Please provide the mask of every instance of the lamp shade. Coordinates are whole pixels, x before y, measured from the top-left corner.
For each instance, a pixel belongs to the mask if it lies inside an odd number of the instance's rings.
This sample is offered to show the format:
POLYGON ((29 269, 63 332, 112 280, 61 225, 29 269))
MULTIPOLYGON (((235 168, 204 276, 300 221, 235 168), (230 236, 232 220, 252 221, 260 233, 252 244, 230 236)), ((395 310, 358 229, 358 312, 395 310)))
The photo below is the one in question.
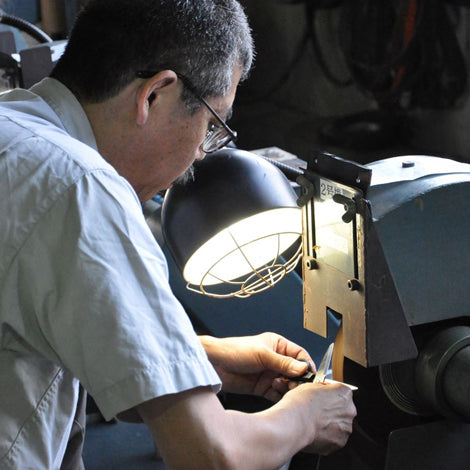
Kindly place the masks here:
POLYGON ((176 184, 166 192, 162 210, 162 221, 163 231, 168 248, 188 284, 188 288, 216 297, 238 296, 242 298, 270 287, 294 268, 300 255, 301 211, 296 202, 297 197, 288 180, 278 168, 261 157, 249 152, 232 148, 225 148, 207 156, 194 165, 194 179, 184 184, 176 184), (279 255, 297 242, 299 247, 287 261, 279 255))

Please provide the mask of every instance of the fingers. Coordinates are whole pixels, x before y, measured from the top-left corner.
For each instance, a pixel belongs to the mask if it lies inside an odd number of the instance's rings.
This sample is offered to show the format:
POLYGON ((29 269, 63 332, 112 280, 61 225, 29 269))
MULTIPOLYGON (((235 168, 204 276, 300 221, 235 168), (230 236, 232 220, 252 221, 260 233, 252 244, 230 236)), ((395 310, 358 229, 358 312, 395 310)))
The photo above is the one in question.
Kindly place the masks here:
POLYGON ((271 364, 269 364, 270 369, 273 370, 286 377, 296 377, 304 375, 309 369, 311 370, 313 366, 311 366, 307 359, 301 360, 279 354, 273 354, 269 359, 271 360, 271 364))
POLYGON ((353 395, 351 390, 345 386, 338 384, 324 386, 329 389, 328 411, 324 412, 324 419, 319 438, 316 444, 318 452, 323 455, 327 455, 338 450, 346 445, 353 428, 353 421, 356 415, 356 410, 352 398, 353 395))
POLYGON ((289 391, 295 388, 301 384, 298 382, 291 381, 283 377, 277 377, 272 380, 271 388, 262 395, 273 402, 277 402, 289 391))
POLYGON ((314 362, 307 351, 303 348, 297 344, 277 334, 277 341, 276 352, 295 359, 300 360, 307 361, 314 369, 314 362))
POLYGON ((261 336, 267 347, 264 352, 262 360, 263 364, 267 369, 272 370, 284 376, 289 376, 294 377, 302 375, 307 371, 309 367, 314 371, 315 367, 314 363, 307 351, 301 347, 281 336, 274 333, 263 333, 261 336))
POLYGON ((303 401, 305 398, 304 406, 307 402, 310 406, 305 408, 306 416, 313 426, 313 442, 304 450, 307 452, 315 452, 322 455, 326 455, 338 450, 346 444, 353 429, 353 421, 356 415, 356 409, 353 402, 353 393, 348 387, 339 383, 333 384, 302 384, 292 391, 293 396, 303 401))
POLYGON ((264 395, 264 398, 274 403, 279 402, 282 397, 284 393, 281 393, 278 391, 273 387, 269 389, 268 389, 264 395))
POLYGON ((273 380, 272 384, 272 388, 275 390, 282 396, 290 390, 291 390, 297 386, 298 386, 298 383, 290 381, 286 379, 282 378, 277 378, 273 380))

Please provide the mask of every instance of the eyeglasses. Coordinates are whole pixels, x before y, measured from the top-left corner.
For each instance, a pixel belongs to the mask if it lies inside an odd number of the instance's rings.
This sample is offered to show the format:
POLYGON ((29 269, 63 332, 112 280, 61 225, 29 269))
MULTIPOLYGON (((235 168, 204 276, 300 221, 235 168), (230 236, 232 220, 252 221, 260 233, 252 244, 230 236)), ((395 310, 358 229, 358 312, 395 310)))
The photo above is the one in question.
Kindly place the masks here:
MULTIPOLYGON (((181 80, 182 84, 203 104, 220 124, 220 125, 211 124, 210 128, 206 131, 206 136, 202 145, 202 150, 206 153, 210 153, 218 150, 225 146, 232 141, 237 140, 237 132, 232 130, 227 124, 200 94, 196 91, 194 86, 188 78, 182 74, 176 73, 177 77, 181 80)), ((159 72, 156 71, 136 71, 136 76, 140 78, 149 78, 159 72)))

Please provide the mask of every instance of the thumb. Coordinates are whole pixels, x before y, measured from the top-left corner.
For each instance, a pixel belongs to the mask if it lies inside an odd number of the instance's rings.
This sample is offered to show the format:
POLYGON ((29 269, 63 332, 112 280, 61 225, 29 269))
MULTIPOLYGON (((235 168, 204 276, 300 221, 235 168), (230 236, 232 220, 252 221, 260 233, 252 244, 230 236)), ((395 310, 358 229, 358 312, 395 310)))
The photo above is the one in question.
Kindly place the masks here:
POLYGON ((307 372, 307 371, 310 366, 307 360, 297 360, 291 357, 287 356, 271 351, 271 354, 268 354, 265 361, 265 365, 267 368, 277 372, 285 376, 289 376, 294 377, 302 375, 307 372))

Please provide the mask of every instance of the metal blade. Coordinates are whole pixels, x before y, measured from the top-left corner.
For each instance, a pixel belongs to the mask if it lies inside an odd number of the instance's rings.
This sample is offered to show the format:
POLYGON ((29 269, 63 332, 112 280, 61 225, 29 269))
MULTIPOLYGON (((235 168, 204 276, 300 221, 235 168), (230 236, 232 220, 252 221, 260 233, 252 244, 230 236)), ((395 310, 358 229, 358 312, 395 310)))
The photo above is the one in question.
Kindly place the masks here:
POLYGON ((313 383, 323 383, 331 366, 332 357, 333 353, 334 346, 334 342, 329 345, 329 346, 324 356, 323 357, 315 375, 315 380, 314 378, 313 383))

